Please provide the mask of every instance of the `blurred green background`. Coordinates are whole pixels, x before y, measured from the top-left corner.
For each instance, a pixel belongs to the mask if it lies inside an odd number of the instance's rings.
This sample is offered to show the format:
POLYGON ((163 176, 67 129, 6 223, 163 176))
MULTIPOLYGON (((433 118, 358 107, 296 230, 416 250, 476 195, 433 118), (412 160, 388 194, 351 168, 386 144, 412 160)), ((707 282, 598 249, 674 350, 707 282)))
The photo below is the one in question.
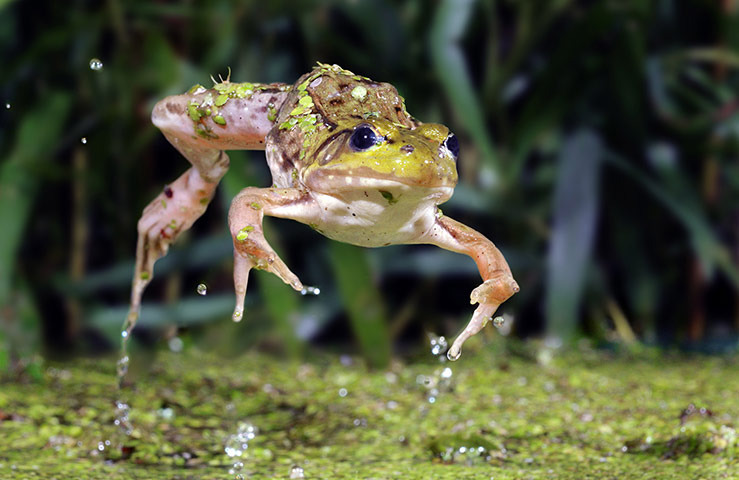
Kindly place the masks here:
MULTIPOLYGON (((360 74, 395 85, 418 120, 447 124, 461 138, 460 184, 443 212, 481 231, 502 249, 522 290, 500 308, 512 338, 544 337, 566 346, 586 337, 600 344, 643 344, 711 351, 737 351, 739 324, 739 4, 737 0, 577 1, 227 1, 0 1, 0 367, 32 365, 41 355, 89 354, 115 350, 127 306, 136 240, 136 223, 144 206, 189 166, 149 122, 150 109, 157 100, 231 71, 232 81, 292 82, 318 62, 335 63, 360 74), (100 69, 90 68, 93 58, 103 63, 100 69)), ((431 247, 403 246, 366 250, 331 242, 295 221, 267 220, 267 236, 302 281, 322 288, 319 297, 300 297, 276 278, 260 272, 251 277, 245 322, 232 324, 232 250, 225 217, 230 200, 243 186, 271 184, 263 152, 231 152, 232 166, 208 211, 157 265, 135 336, 138 345, 180 347, 196 344, 231 355, 255 346, 299 356, 309 345, 338 352, 361 352, 372 365, 385 365, 391 356, 412 354, 427 343, 426 331, 453 336, 473 313, 467 299, 479 280, 473 260, 431 247), (195 293, 200 283, 208 285, 205 297, 195 293)))

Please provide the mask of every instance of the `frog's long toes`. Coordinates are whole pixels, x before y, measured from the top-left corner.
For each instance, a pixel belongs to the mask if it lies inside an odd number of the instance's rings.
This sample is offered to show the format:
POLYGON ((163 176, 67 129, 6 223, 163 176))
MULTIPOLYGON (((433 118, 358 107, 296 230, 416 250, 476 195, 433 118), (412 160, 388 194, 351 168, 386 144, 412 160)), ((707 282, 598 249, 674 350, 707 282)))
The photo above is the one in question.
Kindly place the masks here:
POLYGON ((234 255, 234 276, 235 298, 235 308, 231 318, 235 322, 242 321, 243 317, 244 306, 249 274, 252 264, 249 258, 241 255, 236 251, 234 255))
POLYGON ((447 353, 447 357, 453 361, 457 360, 460 356, 462 347, 466 340, 478 333, 488 322, 497 309, 498 304, 481 304, 476 309, 472 317, 467 325, 459 334, 454 341, 447 353))

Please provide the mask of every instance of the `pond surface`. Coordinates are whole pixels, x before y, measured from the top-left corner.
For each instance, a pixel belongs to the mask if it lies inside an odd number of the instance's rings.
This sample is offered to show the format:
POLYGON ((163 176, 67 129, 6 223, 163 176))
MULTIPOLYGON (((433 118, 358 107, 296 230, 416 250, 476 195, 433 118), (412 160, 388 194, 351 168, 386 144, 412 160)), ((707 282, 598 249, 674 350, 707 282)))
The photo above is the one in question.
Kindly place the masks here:
POLYGON ((210 479, 261 478, 352 479, 422 479, 739 478, 737 432, 739 417, 737 359, 698 357, 691 358, 651 355, 613 355, 591 352, 550 357, 525 346, 516 354, 469 348, 459 362, 394 363, 388 371, 369 371, 351 357, 319 356, 307 362, 288 361, 255 352, 233 359, 191 349, 185 352, 132 357, 131 384, 122 395, 131 406, 132 434, 126 437, 116 426, 115 358, 107 358, 46 365, 43 383, 5 383, 0 386, 0 478, 210 479))

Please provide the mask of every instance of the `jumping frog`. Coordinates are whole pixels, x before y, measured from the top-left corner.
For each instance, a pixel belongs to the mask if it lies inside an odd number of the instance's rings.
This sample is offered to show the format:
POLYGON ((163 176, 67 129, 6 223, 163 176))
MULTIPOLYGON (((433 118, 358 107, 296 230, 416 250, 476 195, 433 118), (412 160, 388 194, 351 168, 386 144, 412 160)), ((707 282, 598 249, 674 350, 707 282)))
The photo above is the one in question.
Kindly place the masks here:
POLYGON ((197 85, 186 94, 167 97, 155 105, 151 119, 175 148, 193 165, 146 207, 138 224, 138 241, 130 309, 124 329, 127 334, 133 329, 139 314, 142 292, 152 278, 154 262, 166 254, 170 244, 203 214, 230 162, 225 150, 240 149, 264 150, 274 183, 270 188, 245 187, 232 201, 228 217, 234 248, 235 322, 242 318, 249 271, 254 268, 268 270, 299 292, 304 286, 263 237, 262 220, 264 215, 293 219, 308 225, 331 239, 365 247, 377 247, 395 244, 431 244, 473 257, 484 282, 471 292, 471 304, 479 303, 468 325, 457 337, 447 355, 452 359, 458 358, 464 341, 481 330, 502 302, 519 290, 503 256, 493 243, 476 231, 442 214, 437 206, 450 198, 457 181, 456 162, 459 152, 459 141, 443 124, 423 124, 408 114, 402 98, 391 84, 378 83, 335 65, 318 64, 314 70, 300 77, 294 85, 219 82, 211 90, 197 85))

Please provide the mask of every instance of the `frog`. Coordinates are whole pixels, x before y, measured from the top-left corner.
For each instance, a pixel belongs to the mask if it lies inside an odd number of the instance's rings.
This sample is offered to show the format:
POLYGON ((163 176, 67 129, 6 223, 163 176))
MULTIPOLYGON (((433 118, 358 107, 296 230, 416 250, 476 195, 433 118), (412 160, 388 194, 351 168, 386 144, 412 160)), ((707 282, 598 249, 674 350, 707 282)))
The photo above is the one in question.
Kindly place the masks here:
POLYGON ((145 209, 137 225, 138 236, 130 305, 123 331, 124 338, 134 327, 139 316, 143 292, 153 277, 153 264, 167 253, 170 245, 204 213, 229 165, 228 150, 264 150, 273 184, 266 188, 247 186, 232 200, 228 213, 228 223, 233 243, 235 306, 231 319, 238 322, 244 317, 244 298, 251 269, 269 271, 295 290, 305 292, 306 288, 265 239, 263 227, 264 215, 300 221, 330 239, 364 247, 380 247, 399 244, 429 244, 470 256, 476 263, 483 282, 470 293, 470 304, 477 304, 470 320, 446 352, 450 360, 458 359, 465 341, 481 331, 502 303, 520 290, 501 251, 482 234, 442 213, 439 206, 450 198, 458 180, 457 165, 460 149, 458 137, 442 124, 421 122, 410 115, 395 86, 356 74, 337 65, 318 63, 313 70, 301 76, 294 84, 230 82, 230 75, 208 88, 198 84, 184 94, 168 96, 154 105, 151 120, 173 147, 192 164, 189 169, 166 187, 145 209))

